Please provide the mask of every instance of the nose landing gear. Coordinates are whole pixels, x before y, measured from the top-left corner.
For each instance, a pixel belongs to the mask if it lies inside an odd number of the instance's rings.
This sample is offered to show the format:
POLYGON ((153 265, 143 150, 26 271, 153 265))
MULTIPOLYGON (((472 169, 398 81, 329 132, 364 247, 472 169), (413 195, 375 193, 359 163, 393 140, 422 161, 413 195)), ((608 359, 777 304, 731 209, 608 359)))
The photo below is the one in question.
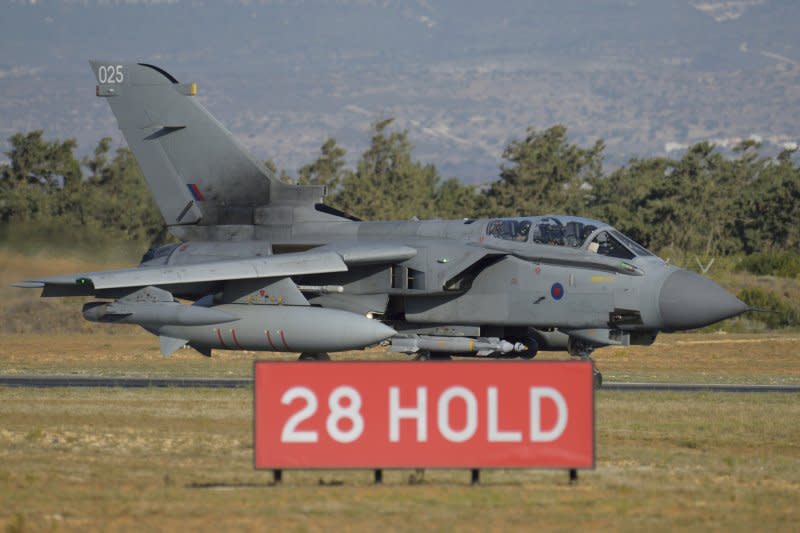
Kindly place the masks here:
POLYGON ((592 362, 593 366, 593 379, 595 388, 602 388, 603 378, 602 373, 598 370, 594 361, 591 356, 591 354, 596 347, 583 341, 570 337, 569 339, 567 348, 571 357, 578 357, 582 360, 588 360, 592 362))

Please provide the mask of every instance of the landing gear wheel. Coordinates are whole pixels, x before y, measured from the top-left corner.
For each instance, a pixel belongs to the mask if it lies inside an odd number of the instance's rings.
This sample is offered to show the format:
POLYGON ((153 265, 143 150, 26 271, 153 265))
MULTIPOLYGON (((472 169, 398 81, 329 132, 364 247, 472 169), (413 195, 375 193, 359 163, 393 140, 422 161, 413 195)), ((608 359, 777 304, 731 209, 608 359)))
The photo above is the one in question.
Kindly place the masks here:
POLYGON ((298 358, 298 361, 327 361, 331 360, 331 359, 328 353, 321 352, 317 353, 301 353, 298 358))
POLYGON ((593 380, 595 388, 600 388, 602 387, 603 379, 602 373, 594 367, 593 368, 593 380))
POLYGON ((527 346, 527 350, 519 353, 519 355, 522 359, 529 360, 535 358, 538 353, 539 349, 539 344, 537 340, 533 337, 528 337, 521 342, 526 346, 527 346))

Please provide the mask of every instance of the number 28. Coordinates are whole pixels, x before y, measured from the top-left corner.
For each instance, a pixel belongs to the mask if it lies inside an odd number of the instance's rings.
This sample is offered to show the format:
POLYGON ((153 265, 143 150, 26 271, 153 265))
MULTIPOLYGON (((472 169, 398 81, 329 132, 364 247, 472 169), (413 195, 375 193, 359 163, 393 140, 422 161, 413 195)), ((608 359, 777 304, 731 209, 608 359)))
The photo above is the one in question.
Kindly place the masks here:
MULTIPOLYGON (((362 402, 360 394, 350 386, 340 386, 333 390, 328 399, 329 414, 326 419, 326 429, 330 438, 337 442, 344 443, 350 443, 359 438, 364 429, 364 420, 360 413, 362 402), (342 430, 339 426, 340 420, 350 420, 350 429, 342 430)), ((319 441, 319 433, 314 430, 301 430, 297 427, 303 422, 313 416, 319 406, 316 394, 308 388, 298 386, 288 389, 282 396, 281 401, 282 405, 289 405, 298 399, 305 401, 305 406, 297 411, 286 421, 281 434, 281 441, 289 443, 313 443, 319 441)))

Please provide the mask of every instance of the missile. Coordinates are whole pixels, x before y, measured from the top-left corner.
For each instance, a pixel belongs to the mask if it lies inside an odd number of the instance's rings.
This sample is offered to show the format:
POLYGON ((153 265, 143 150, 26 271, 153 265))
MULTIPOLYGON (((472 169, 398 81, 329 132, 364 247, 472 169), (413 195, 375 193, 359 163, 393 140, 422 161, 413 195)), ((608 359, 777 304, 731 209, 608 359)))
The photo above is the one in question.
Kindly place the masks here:
POLYGON ((89 321, 136 324, 141 325, 207 325, 237 321, 238 317, 215 308, 182 304, 175 302, 132 302, 116 301, 112 303, 102 302, 93 302, 85 304, 82 310, 84 318, 89 321))
POLYGON ((407 338, 394 337, 390 346, 390 351, 409 353, 414 353, 420 351, 458 353, 466 354, 471 353, 481 356, 485 356, 493 354, 505 354, 513 352, 525 352, 529 348, 521 343, 513 343, 493 337, 481 337, 477 338, 432 336, 423 335, 407 338))

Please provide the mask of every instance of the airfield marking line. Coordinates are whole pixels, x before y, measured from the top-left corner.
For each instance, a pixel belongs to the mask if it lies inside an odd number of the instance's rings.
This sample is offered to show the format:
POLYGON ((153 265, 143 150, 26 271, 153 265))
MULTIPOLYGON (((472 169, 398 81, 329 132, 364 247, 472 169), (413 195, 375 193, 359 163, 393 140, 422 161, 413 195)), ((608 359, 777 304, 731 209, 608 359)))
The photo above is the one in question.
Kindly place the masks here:
POLYGON ((766 341, 781 342, 795 342, 800 341, 800 337, 768 337, 761 339, 731 339, 707 340, 685 341, 675 341, 675 344, 682 345, 718 344, 739 344, 762 343, 766 341))
POLYGON ((783 393, 800 393, 800 385, 743 384, 723 384, 685 383, 619 382, 605 382, 599 390, 633 392, 719 392, 752 393, 778 392, 783 393))
MULTIPOLYGON (((0 376, 0 386, 17 387, 33 387, 46 388, 57 387, 130 388, 165 387, 188 388, 245 388, 253 385, 252 378, 132 378, 124 377, 29 375, 0 376)), ((723 392, 746 393, 772 392, 783 393, 800 393, 800 385, 778 385, 677 383, 617 382, 607 382, 598 390, 614 392, 723 392)))
POLYGON ((135 378, 88 376, 46 376, 25 375, 21 376, 0 376, 0 386, 49 388, 53 387, 124 388, 144 388, 151 387, 164 388, 168 387, 183 388, 243 388, 252 386, 253 382, 252 378, 135 378))

